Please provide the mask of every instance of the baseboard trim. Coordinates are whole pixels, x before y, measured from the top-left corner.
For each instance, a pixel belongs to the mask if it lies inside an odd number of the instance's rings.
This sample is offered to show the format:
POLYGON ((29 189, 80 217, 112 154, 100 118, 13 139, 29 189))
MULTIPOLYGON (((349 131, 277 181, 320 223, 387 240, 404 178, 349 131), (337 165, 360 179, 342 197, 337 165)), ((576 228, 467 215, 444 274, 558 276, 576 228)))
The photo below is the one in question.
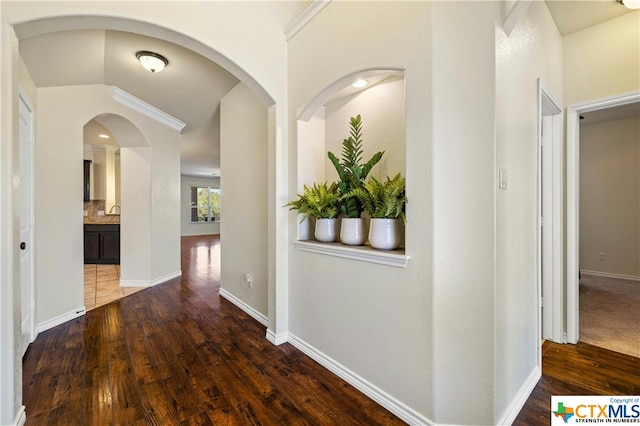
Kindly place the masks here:
POLYGON ((180 270, 175 272, 156 279, 151 281, 147 280, 119 280, 120 287, 152 287, 178 277, 182 277, 182 271, 180 270))
POLYGON ((268 318, 264 315, 253 308, 241 300, 224 289, 220 287, 219 294, 227 300, 232 303, 253 318, 266 327, 268 326, 268 318))
POLYGON ((17 414, 16 415, 13 425, 17 426, 21 426, 25 425, 26 421, 26 416, 25 405, 21 406, 17 414))
POLYGON ((632 281, 640 281, 640 276, 627 275, 595 271, 587 270, 581 270, 580 271, 582 274, 607 278, 622 279, 632 281))
POLYGON ((37 334, 47 330, 74 319, 84 315, 86 313, 84 305, 83 307, 77 309, 58 316, 51 319, 38 324, 37 327, 37 334))
POLYGON ((532 371, 529 376, 523 384, 515 397, 511 401, 501 418, 498 421, 497 425, 511 425, 514 421, 527 401, 530 395, 535 388, 541 376, 541 370, 537 365, 532 371))
POLYGON ((289 334, 287 332, 279 334, 274 333, 271 329, 267 329, 266 334, 266 339, 273 344, 277 346, 288 342, 288 338, 289 334))
POLYGON ((293 334, 288 333, 288 342, 324 367, 338 376, 353 386, 361 392, 379 404, 410 425, 435 425, 435 423, 377 387, 333 359, 293 334))

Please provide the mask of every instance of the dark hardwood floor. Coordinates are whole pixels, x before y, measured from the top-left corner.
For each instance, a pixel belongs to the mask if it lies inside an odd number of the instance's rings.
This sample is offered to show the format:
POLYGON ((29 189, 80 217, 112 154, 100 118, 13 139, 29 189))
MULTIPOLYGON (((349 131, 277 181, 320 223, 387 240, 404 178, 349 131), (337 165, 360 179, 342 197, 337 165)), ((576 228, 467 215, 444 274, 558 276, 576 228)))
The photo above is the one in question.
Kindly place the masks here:
MULTIPOLYGON (((88 312, 85 316, 41 333, 25 354, 23 368, 23 397, 29 425, 390 425, 403 423, 383 408, 288 344, 275 346, 266 341, 264 327, 219 296, 219 241, 216 237, 183 237, 182 242, 182 277, 142 291, 88 312)), ((550 395, 640 395, 640 359, 585 344, 562 345, 546 342, 543 348, 543 376, 514 423, 518 425, 550 425, 550 395)))
POLYGON ((274 346, 266 340, 264 327, 227 301, 219 298, 219 241, 217 237, 183 237, 182 242, 182 277, 142 291, 91 311, 82 317, 41 333, 26 353, 23 364, 23 395, 28 425, 369 425, 405 424, 389 412, 288 344, 274 346))
POLYGON ((640 395, 640 359, 624 354, 582 343, 575 345, 565 345, 549 342, 545 342, 543 346, 543 375, 513 424, 525 426, 549 425, 551 421, 551 395, 640 395))

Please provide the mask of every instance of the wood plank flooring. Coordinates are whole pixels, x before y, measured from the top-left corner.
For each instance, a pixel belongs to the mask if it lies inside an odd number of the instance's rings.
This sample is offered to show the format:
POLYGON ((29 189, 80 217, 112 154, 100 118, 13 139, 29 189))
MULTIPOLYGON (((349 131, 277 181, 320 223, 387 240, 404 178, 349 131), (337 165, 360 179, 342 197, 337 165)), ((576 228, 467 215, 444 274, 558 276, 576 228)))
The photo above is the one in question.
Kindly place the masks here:
POLYGON ((25 354, 23 366, 23 401, 26 407, 27 425, 329 425, 394 425, 403 423, 389 412, 288 344, 275 346, 265 340, 265 328, 227 301, 219 298, 219 240, 217 236, 205 237, 183 237, 182 242, 182 277, 142 291, 92 310, 82 317, 41 333, 25 354))
POLYGON ((545 342, 543 346, 543 375, 513 425, 518 426, 546 426, 550 424, 551 395, 640 395, 640 359, 624 354, 597 347, 589 344, 581 343, 574 345, 563 345, 550 342, 545 342))
MULTIPOLYGON (((80 318, 41 333, 25 355, 23 366, 23 395, 28 425, 385 425, 403 424, 399 419, 288 344, 274 346, 265 340, 265 328, 219 296, 219 240, 217 236, 204 237, 186 237, 182 239, 182 277, 96 308, 80 318)), ((640 395, 640 359, 585 344, 563 345, 546 342, 543 347, 543 376, 513 425, 549 425, 551 395, 640 395)))

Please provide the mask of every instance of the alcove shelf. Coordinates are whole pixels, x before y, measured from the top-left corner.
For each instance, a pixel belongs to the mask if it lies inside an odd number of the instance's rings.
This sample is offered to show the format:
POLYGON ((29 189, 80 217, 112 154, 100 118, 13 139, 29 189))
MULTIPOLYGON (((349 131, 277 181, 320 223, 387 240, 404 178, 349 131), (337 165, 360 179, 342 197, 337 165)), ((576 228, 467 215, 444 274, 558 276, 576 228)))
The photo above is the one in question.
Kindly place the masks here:
POLYGON ((367 262, 396 267, 401 268, 405 268, 408 264, 410 257, 406 255, 404 249, 385 251, 375 249, 368 246, 350 246, 339 243, 323 243, 313 240, 299 240, 294 242, 296 249, 302 251, 320 254, 367 262))
MULTIPOLYGON (((363 149, 362 158, 363 164, 376 152, 384 151, 381 161, 373 167, 369 175, 380 179, 400 173, 406 176, 406 128, 405 75, 403 70, 393 69, 372 69, 353 73, 336 81, 316 95, 311 101, 297 112, 297 193, 301 193, 304 185, 310 186, 314 183, 335 181, 339 179, 334 167, 326 155, 329 150, 340 158, 342 151, 342 141, 350 135, 349 120, 359 114, 362 118, 363 149), (367 81, 365 87, 352 85, 356 80, 367 81)), ((339 243, 322 243, 313 239, 313 226, 307 219, 297 225, 297 239, 294 243, 296 250, 403 268, 407 266, 409 259, 404 248, 391 251, 378 250, 368 246, 352 246, 339 243)))

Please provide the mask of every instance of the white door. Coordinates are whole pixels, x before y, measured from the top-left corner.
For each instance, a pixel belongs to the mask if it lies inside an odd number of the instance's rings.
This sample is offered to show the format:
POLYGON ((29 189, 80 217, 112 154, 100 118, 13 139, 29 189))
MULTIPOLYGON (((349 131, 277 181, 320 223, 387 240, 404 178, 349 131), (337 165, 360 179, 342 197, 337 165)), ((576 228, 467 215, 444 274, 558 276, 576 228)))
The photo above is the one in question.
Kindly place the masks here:
POLYGON ((23 356, 34 337, 34 308, 33 263, 33 232, 34 228, 33 201, 33 180, 34 170, 33 166, 34 148, 33 112, 24 94, 20 91, 19 100, 19 141, 20 207, 20 268, 21 292, 20 296, 21 302, 21 351, 23 356))

